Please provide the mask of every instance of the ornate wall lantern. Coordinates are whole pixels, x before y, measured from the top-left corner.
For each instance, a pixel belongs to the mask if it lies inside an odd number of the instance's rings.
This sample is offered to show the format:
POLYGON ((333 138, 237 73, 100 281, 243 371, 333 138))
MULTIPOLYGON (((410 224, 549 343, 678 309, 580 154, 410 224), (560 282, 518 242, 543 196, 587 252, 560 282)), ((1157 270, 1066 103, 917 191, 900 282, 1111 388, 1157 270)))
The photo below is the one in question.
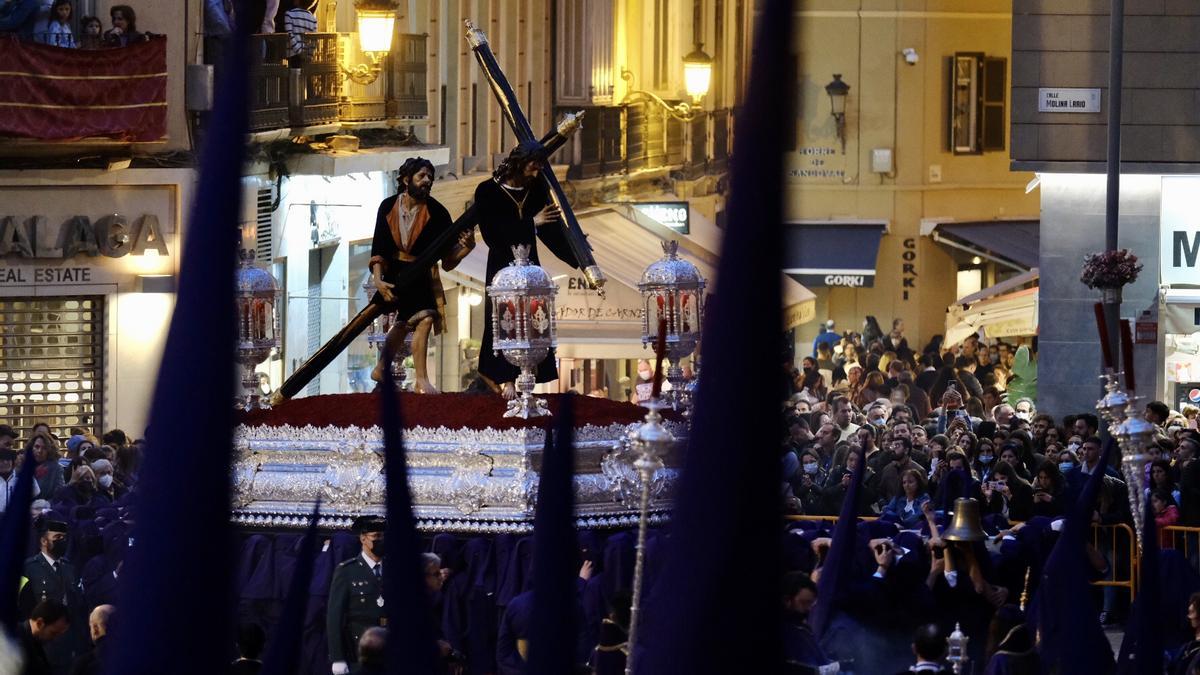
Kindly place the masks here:
POLYGON ((522 370, 515 383, 519 396, 510 402, 504 416, 526 418, 549 415, 545 400, 533 398, 532 394, 536 381, 534 370, 556 344, 555 297, 558 287, 544 269, 529 262, 529 246, 513 246, 514 261, 495 275, 486 292, 492 306, 493 349, 522 370))
POLYGON ((343 67, 343 73, 354 82, 365 85, 374 82, 382 72, 381 62, 391 50, 397 13, 395 2, 391 0, 356 0, 355 7, 357 22, 357 31, 360 50, 368 56, 370 63, 359 63, 350 68, 343 67))
POLYGON ((830 98, 831 114, 835 121, 838 139, 841 141, 843 155, 845 152, 846 135, 845 130, 845 121, 846 101, 851 87, 841 80, 842 74, 833 74, 833 80, 824 87, 830 98))

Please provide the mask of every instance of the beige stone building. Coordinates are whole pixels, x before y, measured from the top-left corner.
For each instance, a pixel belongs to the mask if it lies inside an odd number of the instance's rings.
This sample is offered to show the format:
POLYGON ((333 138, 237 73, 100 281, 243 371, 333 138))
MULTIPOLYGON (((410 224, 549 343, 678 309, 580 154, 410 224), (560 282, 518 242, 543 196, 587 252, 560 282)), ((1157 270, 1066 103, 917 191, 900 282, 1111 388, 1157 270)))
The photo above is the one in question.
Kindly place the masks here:
MULTIPOLYGON (((957 300, 1036 266, 1036 246, 1022 243, 1031 235, 1037 241, 1038 192, 1026 190, 1033 173, 1010 172, 1008 81, 1012 42, 1011 3, 1006 0, 938 0, 887 2, 872 0, 800 0, 795 13, 798 115, 794 138, 787 139, 787 217, 798 225, 788 255, 795 256, 802 280, 817 294, 817 320, 834 319, 839 330, 860 330, 865 315, 875 315, 886 333, 893 318, 904 318, 909 345, 916 349, 947 329, 947 308, 957 300), (826 87, 838 76, 849 88, 840 125, 826 87), (862 251, 878 243, 878 253, 862 251)), ((797 357, 809 353, 818 321, 799 330, 797 357)), ((1036 326, 1014 324, 998 332, 1025 340, 1036 326)))

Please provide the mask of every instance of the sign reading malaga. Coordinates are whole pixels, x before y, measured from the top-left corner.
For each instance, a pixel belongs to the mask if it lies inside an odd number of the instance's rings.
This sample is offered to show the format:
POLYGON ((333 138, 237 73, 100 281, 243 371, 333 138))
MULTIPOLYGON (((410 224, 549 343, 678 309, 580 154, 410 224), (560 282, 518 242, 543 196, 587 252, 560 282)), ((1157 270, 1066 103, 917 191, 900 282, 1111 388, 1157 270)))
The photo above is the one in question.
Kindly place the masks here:
POLYGON ((22 216, 0 214, 0 256, 10 256, 29 259, 65 259, 79 256, 120 258, 127 255, 144 255, 149 249, 162 256, 168 255, 168 249, 157 215, 145 214, 132 220, 120 214, 108 214, 93 222, 87 215, 76 215, 63 220, 51 220, 44 215, 22 216))
POLYGON ((1200 193, 1200 176, 1172 176, 1162 178, 1160 226, 1160 280, 1162 284, 1174 286, 1200 286, 1200 213, 1196 209, 1197 197, 1200 193))

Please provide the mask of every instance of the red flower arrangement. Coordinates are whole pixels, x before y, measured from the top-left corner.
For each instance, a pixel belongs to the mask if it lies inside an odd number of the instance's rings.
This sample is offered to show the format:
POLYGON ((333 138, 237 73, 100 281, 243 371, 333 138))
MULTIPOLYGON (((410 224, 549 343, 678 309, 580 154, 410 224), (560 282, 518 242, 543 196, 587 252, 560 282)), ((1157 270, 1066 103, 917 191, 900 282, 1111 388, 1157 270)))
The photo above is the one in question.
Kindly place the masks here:
POLYGON ((1129 249, 1121 249, 1086 255, 1080 280, 1091 289, 1116 289, 1135 281, 1143 266, 1129 249))

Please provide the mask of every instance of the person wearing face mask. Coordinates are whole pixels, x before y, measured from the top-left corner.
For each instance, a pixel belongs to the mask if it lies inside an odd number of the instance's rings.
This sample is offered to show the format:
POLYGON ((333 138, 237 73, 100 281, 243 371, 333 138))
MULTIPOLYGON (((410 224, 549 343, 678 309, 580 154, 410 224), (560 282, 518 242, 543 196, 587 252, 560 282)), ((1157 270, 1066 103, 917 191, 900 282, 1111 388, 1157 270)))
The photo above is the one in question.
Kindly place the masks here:
POLYGON ((359 640, 369 627, 386 625, 386 610, 383 597, 383 566, 385 555, 385 538, 386 520, 377 516, 363 516, 355 519, 352 529, 358 536, 362 549, 361 554, 338 565, 332 578, 328 599, 326 623, 329 656, 333 675, 344 675, 350 672, 350 667, 356 660, 359 640))
MULTIPOLYGON (((634 387, 633 396, 631 402, 636 404, 648 401, 652 398, 654 369, 652 365, 646 360, 640 360, 638 364, 638 379, 634 387)), ((670 383, 664 379, 661 390, 666 391, 670 391, 670 383)))
POLYGON ((110 502, 114 502, 123 497, 126 491, 124 486, 115 481, 113 464, 104 458, 93 461, 90 466, 96 477, 96 490, 98 495, 105 498, 110 502))
MULTIPOLYGON (((79 582, 74 567, 66 558, 68 539, 68 525, 64 522, 43 517, 38 525, 39 541, 39 552, 25 561, 22 574, 28 580, 21 590, 18 605, 19 615, 24 618, 29 617, 37 605, 47 599, 64 604, 72 615, 81 608, 81 597, 78 591, 79 582)), ((73 659, 76 644, 71 633, 50 641, 45 645, 47 656, 52 666, 60 667, 69 666, 73 659)))
MULTIPOLYGON (((15 468, 18 453, 10 448, 0 448, 0 514, 4 513, 7 509, 8 504, 16 487, 18 473, 15 468)), ((37 498, 40 492, 38 484, 35 480, 32 485, 33 491, 33 498, 37 498)), ((0 435, 4 431, 0 429, 0 435)))
POLYGON ((69 483, 57 491, 51 501, 57 507, 71 507, 84 506, 99 507, 111 503, 108 498, 98 493, 96 476, 93 470, 87 465, 81 465, 76 468, 69 483))
POLYGON ((818 451, 810 449, 803 452, 800 457, 801 469, 794 478, 793 489, 795 495, 801 502, 802 514, 823 514, 823 492, 828 476, 827 472, 822 468, 818 451))

